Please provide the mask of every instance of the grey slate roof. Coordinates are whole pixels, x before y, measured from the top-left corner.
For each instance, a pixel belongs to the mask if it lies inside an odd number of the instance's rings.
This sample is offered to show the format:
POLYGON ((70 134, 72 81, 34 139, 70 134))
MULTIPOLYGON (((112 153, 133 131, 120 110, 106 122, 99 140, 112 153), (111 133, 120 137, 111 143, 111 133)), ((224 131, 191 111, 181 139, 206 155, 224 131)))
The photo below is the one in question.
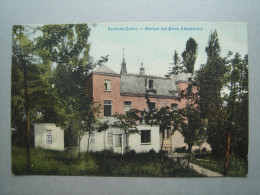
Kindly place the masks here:
POLYGON ((121 95, 145 96, 146 92, 148 93, 149 97, 153 97, 170 98, 176 98, 178 95, 178 90, 175 81, 172 79, 165 78, 161 77, 157 77, 146 75, 126 74, 122 75, 121 76, 121 82, 120 87, 121 95), (145 79, 150 79, 154 80, 154 90, 147 90, 146 87, 145 83, 145 79))
POLYGON ((93 73, 108 74, 118 74, 112 70, 105 65, 104 64, 99 67, 94 71, 93 72, 93 73))

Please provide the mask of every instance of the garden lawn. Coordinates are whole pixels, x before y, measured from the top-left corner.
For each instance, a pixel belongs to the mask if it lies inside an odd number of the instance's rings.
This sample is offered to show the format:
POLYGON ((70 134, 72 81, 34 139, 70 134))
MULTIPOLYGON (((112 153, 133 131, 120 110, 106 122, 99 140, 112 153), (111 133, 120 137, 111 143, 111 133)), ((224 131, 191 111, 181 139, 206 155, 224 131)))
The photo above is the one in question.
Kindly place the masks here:
MULTIPOLYGON (((191 162, 198 165, 208 169, 219 173, 222 174, 224 173, 224 159, 219 159, 215 158, 209 154, 207 155, 198 155, 198 157, 193 157, 191 158, 191 162)), ((247 176, 248 171, 247 166, 247 164, 240 159, 239 159, 232 154, 231 154, 229 158, 229 166, 227 176, 234 177, 242 177, 247 176)))
POLYGON ((70 153, 65 151, 55 151, 31 148, 31 159, 32 165, 30 169, 26 169, 26 155, 25 148, 12 147, 12 170, 13 174, 18 175, 76 175, 80 176, 84 175, 93 176, 141 176, 164 177, 196 177, 203 176, 190 169, 185 169, 171 159, 163 155, 153 152, 137 154, 133 152, 123 155, 118 154, 107 151, 91 153, 81 153, 80 159, 77 158, 77 154, 70 153))

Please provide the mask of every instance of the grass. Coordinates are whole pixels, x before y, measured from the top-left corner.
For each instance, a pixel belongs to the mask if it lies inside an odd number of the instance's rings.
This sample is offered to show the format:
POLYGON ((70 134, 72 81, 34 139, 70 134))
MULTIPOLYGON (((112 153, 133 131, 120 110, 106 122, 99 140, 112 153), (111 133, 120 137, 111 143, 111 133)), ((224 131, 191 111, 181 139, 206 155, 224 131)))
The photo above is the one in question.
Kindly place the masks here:
POLYGON ((85 175, 92 176, 124 176, 169 177, 198 177, 203 176, 190 169, 186 170, 169 158, 155 152, 136 154, 132 152, 125 155, 116 154, 109 151, 90 153, 82 153, 80 159, 78 159, 76 154, 72 154, 64 151, 55 151, 31 148, 31 159, 32 165, 30 169, 26 169, 26 156, 24 148, 12 147, 12 170, 13 174, 20 175, 74 175, 81 176, 85 175))
MULTIPOLYGON (((198 165, 208 169, 219 173, 222 174, 224 173, 224 159, 218 159, 214 157, 209 154, 205 154, 207 155, 202 155, 195 157, 194 156, 191 158, 191 162, 198 165)), ((242 177, 247 176, 248 171, 247 164, 240 159, 235 156, 236 155, 231 154, 229 158, 229 166, 227 176, 234 177, 242 177)))

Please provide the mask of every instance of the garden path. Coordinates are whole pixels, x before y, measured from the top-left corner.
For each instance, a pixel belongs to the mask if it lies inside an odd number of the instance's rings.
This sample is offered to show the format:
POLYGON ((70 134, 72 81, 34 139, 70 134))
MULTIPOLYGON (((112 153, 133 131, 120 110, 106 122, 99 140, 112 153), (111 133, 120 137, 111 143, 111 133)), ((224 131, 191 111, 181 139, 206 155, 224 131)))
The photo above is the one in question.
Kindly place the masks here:
MULTIPOLYGON (((190 168, 194 169, 197 172, 208 177, 222 177, 223 175, 219 173, 215 172, 200 166, 193 163, 189 163, 190 168)), ((167 156, 171 158, 176 162, 178 162, 179 161, 182 166, 186 167, 187 160, 185 159, 183 159, 185 155, 186 154, 181 154, 175 153, 167 156)))

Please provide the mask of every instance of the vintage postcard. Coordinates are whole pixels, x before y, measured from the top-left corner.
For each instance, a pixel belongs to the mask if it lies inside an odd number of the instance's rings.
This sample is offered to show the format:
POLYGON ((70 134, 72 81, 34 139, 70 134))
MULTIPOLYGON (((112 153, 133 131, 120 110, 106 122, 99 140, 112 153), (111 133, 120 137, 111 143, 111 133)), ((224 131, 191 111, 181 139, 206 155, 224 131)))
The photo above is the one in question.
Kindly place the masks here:
POLYGON ((163 177, 220 177, 224 176, 235 177, 247 176, 248 170, 248 64, 247 25, 243 23, 104 23, 96 24, 14 25, 12 33, 12 84, 11 105, 12 173, 18 175, 128 176, 163 177))

